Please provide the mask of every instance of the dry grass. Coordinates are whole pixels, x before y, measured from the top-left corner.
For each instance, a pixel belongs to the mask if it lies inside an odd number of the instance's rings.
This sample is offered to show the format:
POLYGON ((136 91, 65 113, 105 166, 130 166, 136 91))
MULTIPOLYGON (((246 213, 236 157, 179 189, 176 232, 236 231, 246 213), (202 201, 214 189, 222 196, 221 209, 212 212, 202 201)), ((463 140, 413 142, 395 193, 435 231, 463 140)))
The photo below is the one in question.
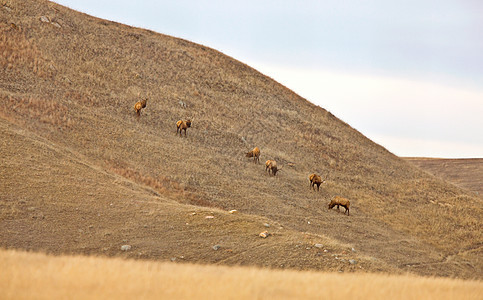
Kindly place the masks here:
POLYGON ((127 179, 142 185, 153 188, 156 192, 172 199, 175 199, 181 203, 206 207, 215 207, 210 202, 195 194, 187 191, 180 186, 180 184, 161 175, 158 175, 157 178, 143 174, 129 167, 113 163, 109 170, 114 173, 119 175, 127 179))
POLYGON ((35 46, 25 35, 22 29, 17 27, 12 21, 10 24, 0 23, 0 49, 2 49, 0 54, 0 66, 8 70, 17 69, 27 70, 35 73, 35 74, 40 75, 43 64, 41 62, 38 58, 41 57, 40 51, 35 46))
POLYGON ((243 64, 212 49, 153 32, 87 16, 44 0, 10 0, 1 3, 2 44, 0 76, 1 174, 0 204, 1 208, 0 247, 43 251, 51 253, 97 254, 169 260, 183 249, 185 261, 353 272, 357 270, 329 256, 344 251, 341 245, 327 253, 313 249, 305 239, 306 233, 355 248, 365 270, 400 272, 482 279, 482 199, 420 170, 374 143, 327 111, 310 103, 274 81, 243 64), (269 177, 262 166, 251 163, 244 154, 256 145, 261 149, 261 160, 274 159, 285 168, 274 177, 269 177), (351 217, 326 209, 329 200, 336 194, 351 200, 351 217), (208 213, 216 208, 220 216, 211 225, 201 218, 192 224, 189 213, 198 210, 208 213), (330 177, 318 193, 308 187, 307 176, 313 172, 330 177), (263 221, 285 228, 263 243, 257 234, 264 230, 263 221), (192 118, 193 124, 187 138, 176 137, 176 120, 192 118), (150 102, 139 119, 131 108, 140 97, 148 97, 150 102), (141 251, 121 254, 118 246, 125 239, 135 244, 141 251), (213 252, 211 245, 222 242, 234 251, 213 252), (235 221, 224 212, 232 209, 241 212, 235 221), (49 22, 40 21, 41 16, 48 17, 49 22))
POLYGON ((0 103, 3 107, 3 111, 0 114, 4 118, 20 123, 26 120, 34 120, 59 128, 68 128, 74 125, 68 114, 68 110, 67 106, 57 102, 57 101, 46 99, 40 99, 36 97, 20 97, 20 98, 9 96, 4 96, 0 98, 0 103), (17 116, 21 116, 20 120, 17 116))
POLYGON ((140 299, 302 299, 481 299, 483 295, 483 283, 479 281, 465 281, 453 279, 433 278, 425 278, 407 275, 403 276, 389 276, 381 274, 345 274, 312 272, 280 271, 252 268, 209 266, 98 258, 94 257, 70 256, 53 257, 40 254, 1 250, 0 261, 2 268, 0 275, 0 298, 5 299, 140 299))

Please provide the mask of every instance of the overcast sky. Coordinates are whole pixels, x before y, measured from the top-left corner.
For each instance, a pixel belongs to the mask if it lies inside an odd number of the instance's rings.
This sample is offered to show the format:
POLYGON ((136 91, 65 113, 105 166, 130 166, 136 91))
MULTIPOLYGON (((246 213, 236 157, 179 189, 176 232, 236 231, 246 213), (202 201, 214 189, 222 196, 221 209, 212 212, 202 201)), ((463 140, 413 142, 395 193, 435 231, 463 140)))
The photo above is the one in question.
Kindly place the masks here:
POLYGON ((340 0, 312 1, 248 0, 242 1, 82 0, 54 0, 60 4, 99 17, 185 39, 214 48, 251 66, 278 81, 308 100, 328 110, 373 140, 399 156, 450 157, 483 157, 483 1, 479 0, 417 0, 395 1, 391 0, 347 1, 340 0))

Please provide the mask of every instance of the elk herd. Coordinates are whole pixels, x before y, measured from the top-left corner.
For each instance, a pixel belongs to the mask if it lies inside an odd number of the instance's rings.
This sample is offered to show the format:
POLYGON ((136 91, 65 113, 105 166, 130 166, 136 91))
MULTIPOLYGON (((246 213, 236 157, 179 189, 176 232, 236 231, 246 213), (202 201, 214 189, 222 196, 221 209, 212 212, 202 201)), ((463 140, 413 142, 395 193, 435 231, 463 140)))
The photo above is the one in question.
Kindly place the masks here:
MULTIPOLYGON (((186 120, 180 120, 176 122, 177 130, 176 135, 182 136, 182 132, 184 131, 184 135, 186 138, 187 134, 186 131, 188 130, 186 129, 191 127, 191 120, 190 119, 186 120)), ((142 100, 135 103, 134 108, 137 117, 140 117, 141 111, 142 109, 146 107, 147 102, 148 98, 142 100)))
MULTIPOLYGON (((350 201, 347 199, 339 196, 335 196, 328 205, 328 209, 332 209, 336 205, 339 211, 341 206, 345 208, 345 212, 349 216, 350 201)), ((315 186, 317 186, 317 191, 319 191, 320 185, 326 182, 328 175, 323 178, 319 175, 313 173, 309 175, 309 180, 311 188, 315 191, 315 186)), ((277 166, 277 162, 274 160, 267 160, 265 163, 265 171, 270 175, 275 176, 277 172, 281 170, 283 166, 279 167, 277 166)), ((246 157, 253 158, 254 163, 259 163, 260 155, 260 150, 257 146, 254 149, 246 153, 246 157)))
MULTIPOLYGON (((330 202, 327 209, 332 209, 335 205, 339 211, 339 205, 345 208, 345 212, 349 216, 350 201, 347 199, 339 196, 335 196, 330 202)), ((325 176, 323 180, 321 176, 314 173, 309 175, 310 186, 315 192, 315 186, 317 186, 317 191, 319 191, 320 185, 326 182, 328 175, 325 176)), ((269 175, 276 176, 277 172, 281 170, 283 166, 278 167, 276 160, 267 160, 265 163, 265 170, 269 175)), ((182 136, 182 130, 186 138, 186 130, 191 127, 191 120, 189 119, 187 120, 181 120, 177 121, 176 125, 177 129, 176 135, 182 136)), ((260 157, 260 149, 257 147, 246 153, 246 157, 253 158, 253 162, 258 164, 260 157)), ((147 99, 144 99, 135 103, 134 108, 136 115, 139 117, 142 109, 146 107, 147 99)))

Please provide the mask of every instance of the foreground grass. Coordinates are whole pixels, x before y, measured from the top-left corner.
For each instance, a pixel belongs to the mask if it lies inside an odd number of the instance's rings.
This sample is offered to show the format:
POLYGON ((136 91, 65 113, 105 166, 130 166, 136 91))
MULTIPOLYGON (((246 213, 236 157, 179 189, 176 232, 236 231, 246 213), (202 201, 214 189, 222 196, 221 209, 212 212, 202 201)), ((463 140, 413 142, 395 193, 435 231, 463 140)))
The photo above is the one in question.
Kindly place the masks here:
POLYGON ((0 275, 0 299, 104 299, 108 298, 123 299, 127 298, 142 299, 294 299, 466 299, 483 299, 483 283, 479 281, 467 281, 444 278, 432 278, 412 276, 391 276, 380 274, 345 274, 273 270, 252 268, 196 265, 113 259, 95 257, 67 256, 56 257, 43 254, 22 252, 10 250, 0 250, 0 264, 2 268, 0 275))

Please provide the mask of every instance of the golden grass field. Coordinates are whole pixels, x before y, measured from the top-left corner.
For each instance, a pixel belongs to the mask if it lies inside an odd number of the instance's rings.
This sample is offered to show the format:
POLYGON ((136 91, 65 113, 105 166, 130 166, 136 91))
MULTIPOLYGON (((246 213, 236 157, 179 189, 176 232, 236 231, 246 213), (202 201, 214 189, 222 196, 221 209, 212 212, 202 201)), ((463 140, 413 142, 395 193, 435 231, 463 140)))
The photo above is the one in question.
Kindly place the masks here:
POLYGON ((412 275, 358 274, 325 273, 310 271, 272 270, 249 267, 232 267, 125 260, 118 258, 109 258, 70 256, 55 257, 42 254, 2 250, 0 254, 0 261, 2 268, 0 275, 0 298, 5 299, 170 299, 375 299, 439 299, 481 299, 483 295, 483 283, 479 281, 422 277, 412 275))
POLYGON ((298 271, 365 274, 372 273, 399 275, 445 277, 481 281, 483 274, 482 198, 466 187, 448 182, 444 176, 435 176, 394 155, 330 113, 246 65, 213 49, 181 39, 89 16, 45 0, 2 0, 0 7, 0 248, 9 253, 38 252, 56 256, 107 257, 128 259, 150 264, 169 262, 200 265, 266 268, 280 273, 298 271), (350 216, 327 208, 330 199, 338 194, 351 200, 350 216), (308 175, 315 172, 328 177, 318 193, 310 188, 308 175), (176 135, 176 121, 189 118, 194 121, 185 138, 176 135), (268 176, 262 163, 273 158, 283 169, 275 176, 268 176), (255 164, 244 154, 256 146, 261 149, 261 164, 255 164), (148 98, 147 106, 137 117, 133 105, 144 97, 148 98), (266 230, 271 234, 261 239, 259 233, 266 230), (122 245, 131 245, 130 251, 121 251, 122 245))

